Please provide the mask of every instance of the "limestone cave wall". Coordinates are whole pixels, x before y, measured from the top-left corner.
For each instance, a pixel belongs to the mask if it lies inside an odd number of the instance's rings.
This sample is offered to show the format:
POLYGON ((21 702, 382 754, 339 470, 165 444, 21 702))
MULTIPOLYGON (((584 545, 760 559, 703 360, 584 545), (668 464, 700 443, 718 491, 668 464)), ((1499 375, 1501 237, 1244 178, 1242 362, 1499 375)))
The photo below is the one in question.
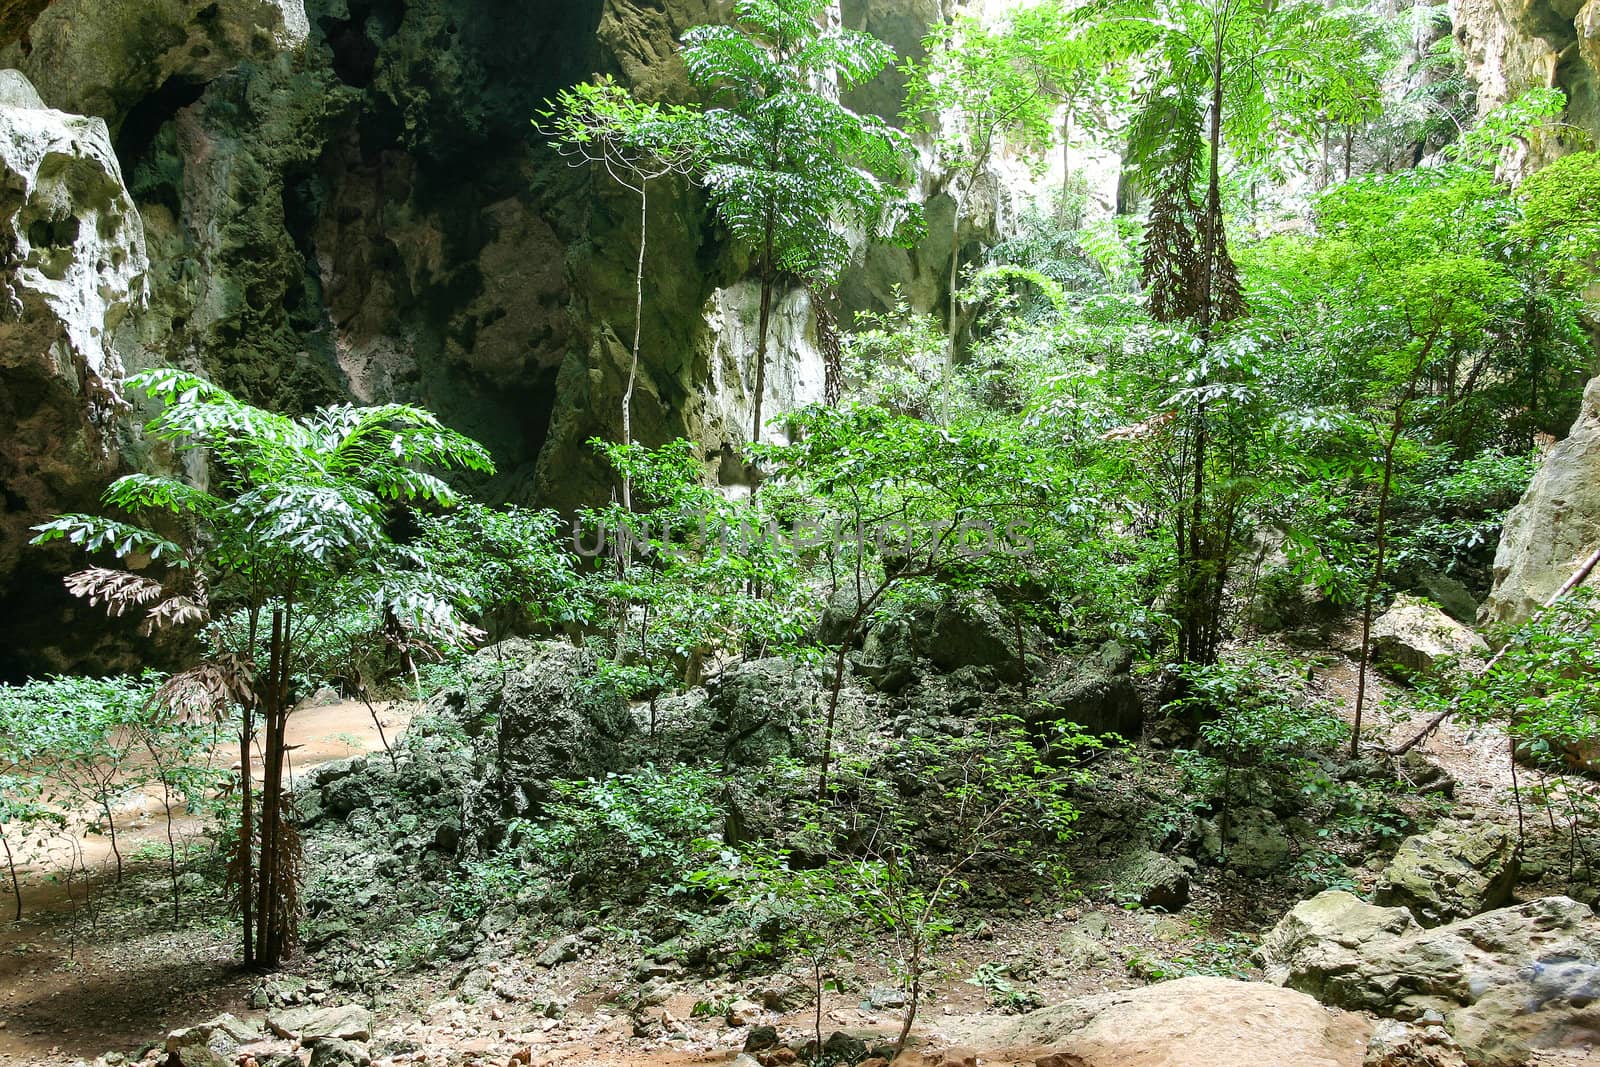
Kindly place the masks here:
MULTIPOLYGON (((105 363, 110 389, 122 370, 174 363, 199 368, 251 401, 291 412, 339 399, 418 401, 492 448, 501 474, 476 489, 493 499, 564 507, 605 496, 610 481, 585 441, 617 432, 631 337, 639 207, 629 192, 556 154, 530 121, 549 96, 595 73, 612 73, 649 98, 685 100, 690 92, 675 46, 685 28, 730 17, 732 0, 57 0, 28 8, 0 5, 0 59, 38 113, 97 125, 102 173, 120 195, 139 257, 137 279, 104 272, 92 278, 94 339, 39 336, 0 362, 0 677, 97 664, 125 665, 130 647, 67 599, 58 582, 68 557, 23 547, 29 525, 60 509, 86 507, 116 472, 162 460, 139 441, 140 411, 108 414, 81 368, 105 363)), ((635 436, 650 444, 684 434, 702 443, 710 471, 747 433, 754 306, 744 258, 728 246, 697 189, 683 183, 652 198, 641 380, 635 403, 635 436)), ((839 315, 888 304, 897 285, 921 308, 937 311, 947 269, 950 201, 931 172, 919 186, 934 225, 923 249, 866 251, 830 299, 839 315)), ((798 289, 782 298, 766 408, 773 413, 823 396, 813 297, 798 289)), ((912 52, 946 0, 844 1, 839 16, 912 52)), ((898 104, 896 74, 855 94, 855 105, 890 113, 898 104)), ((0 188, 0 216, 20 226, 36 197, 19 185, 0 188)), ((996 211, 980 207, 961 235, 974 252, 995 228, 996 211)), ((63 218, 80 219, 75 189, 57 195, 63 218)), ((31 309, 14 317, 33 336, 43 321, 31 309)))

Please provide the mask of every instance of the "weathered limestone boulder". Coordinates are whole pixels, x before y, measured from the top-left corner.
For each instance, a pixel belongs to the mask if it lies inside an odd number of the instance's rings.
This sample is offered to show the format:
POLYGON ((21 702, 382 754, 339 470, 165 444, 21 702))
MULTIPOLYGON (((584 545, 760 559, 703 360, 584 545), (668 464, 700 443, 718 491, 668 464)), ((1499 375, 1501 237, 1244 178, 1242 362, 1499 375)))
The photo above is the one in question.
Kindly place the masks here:
POLYGON ((1024 1051, 1038 1062, 1087 1067, 1215 1067, 1239 1065, 1254 1067, 1361 1067, 1373 1024, 1350 1012, 1329 1011, 1308 995, 1267 985, 1209 977, 1191 977, 1131 990, 1088 996, 985 1027, 979 1033, 963 1037, 968 1043, 1024 1051))
POLYGON ((1407 837, 1382 875, 1374 894, 1376 904, 1407 907, 1423 926, 1435 926, 1509 904, 1519 871, 1517 842, 1513 834, 1503 826, 1485 822, 1467 823, 1442 822, 1424 834, 1407 837))
POLYGON ((1444 1027, 1435 1021, 1411 1023, 1383 1019, 1378 1024, 1369 1043, 1364 1067, 1467 1067, 1459 1046, 1444 1027))
POLYGON ((825 697, 824 675, 814 667, 778 656, 733 664, 706 682, 710 732, 720 750, 713 757, 733 763, 763 764, 773 758, 798 755, 803 749, 807 723, 820 714, 825 697))
POLYGON ((1433 929, 1420 929, 1406 909, 1370 906, 1346 893, 1331 890, 1296 906, 1265 939, 1259 954, 1270 980, 1310 993, 1328 1005, 1414 1022, 1438 1012, 1470 1065, 1504 1067, 1525 1062, 1531 1050, 1581 1047, 1600 1041, 1600 920, 1588 906, 1564 897, 1551 897, 1489 912, 1433 929))
POLYGON ((916 629, 928 659, 942 671, 953 671, 964 667, 1003 668, 1014 674, 1023 651, 1018 648, 1014 626, 1004 617, 1000 608, 988 597, 955 595, 942 600, 929 614, 924 612, 916 629))
POLYGON ((622 769, 626 743, 639 729, 626 702, 613 688, 593 684, 590 654, 565 642, 512 639, 479 651, 477 660, 489 669, 468 693, 450 689, 435 696, 436 705, 461 719, 473 738, 476 781, 469 786, 462 836, 477 846, 493 845, 508 818, 529 815, 548 795, 551 780, 595 776, 622 769))
POLYGON ((1143 732, 1144 712, 1142 699, 1131 674, 1133 655, 1130 648, 1111 640, 1072 666, 1064 677, 1047 692, 1041 704, 1027 712, 1031 722, 1066 721, 1077 725, 1087 733, 1097 735, 1113 733, 1131 741, 1137 741, 1143 732))
POLYGON ((1327 1003, 1344 1003, 1361 999, 1355 994, 1344 990, 1342 985, 1357 966, 1357 962, 1373 943, 1383 944, 1421 929, 1412 915, 1404 908, 1386 908, 1368 904, 1348 892, 1331 890, 1296 905, 1264 939, 1258 954, 1268 980, 1306 992, 1327 1003))
POLYGON ((368 1047, 363 1043, 335 1038, 327 1038, 311 1043, 311 1055, 308 1067, 368 1067, 372 1061, 368 1047))
POLYGON ((332 1007, 307 1006, 287 1008, 269 1013, 266 1020, 268 1028, 280 1037, 295 1039, 308 1046, 319 1041, 333 1039, 343 1041, 367 1041, 372 1033, 372 1016, 370 1011, 357 1005, 341 1005, 332 1007))
POLYGON ((1282 818, 1268 808, 1252 806, 1232 809, 1213 818, 1204 820, 1200 827, 1201 847, 1205 855, 1214 861, 1246 874, 1265 875, 1281 869, 1289 863, 1294 853, 1294 844, 1282 818))
POLYGON ((1471 628, 1453 619, 1428 601, 1409 595, 1400 595, 1390 609, 1373 622, 1372 637, 1375 661, 1379 666, 1402 677, 1425 673, 1446 660, 1459 664, 1487 655, 1487 645, 1471 628))
POLYGON ((235 1062, 240 1046, 260 1040, 266 1035, 259 1027, 245 1023, 230 1013, 224 1013, 212 1019, 192 1026, 172 1031, 165 1040, 164 1047, 170 1061, 185 1067, 213 1067, 220 1064, 229 1067, 235 1062))
POLYGON ((1190 896, 1190 872, 1178 861, 1160 853, 1147 850, 1140 850, 1129 854, 1113 873, 1114 891, 1119 898, 1136 900, 1142 908, 1157 908, 1169 912, 1178 912, 1188 903, 1190 896))
POLYGON ((1507 516, 1494 564, 1494 586, 1479 615, 1482 624, 1517 624, 1530 618, 1600 545, 1600 378, 1595 378, 1586 389, 1581 412, 1569 436, 1549 451, 1520 503, 1507 516))

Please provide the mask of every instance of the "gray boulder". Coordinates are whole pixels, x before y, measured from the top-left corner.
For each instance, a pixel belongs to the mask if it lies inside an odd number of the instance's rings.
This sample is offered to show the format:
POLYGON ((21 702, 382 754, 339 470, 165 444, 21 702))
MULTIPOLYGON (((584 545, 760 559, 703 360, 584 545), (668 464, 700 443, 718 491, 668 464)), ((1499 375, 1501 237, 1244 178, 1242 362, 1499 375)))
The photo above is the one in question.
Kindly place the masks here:
POLYGON ((1372 632, 1374 659, 1378 666, 1403 678, 1429 672, 1446 659, 1461 664, 1486 657, 1488 649, 1482 638, 1469 627, 1455 620, 1430 602, 1414 596, 1400 595, 1389 610, 1375 621, 1372 632))
POLYGON ((1513 834, 1498 824, 1448 821, 1439 824, 1425 834, 1408 837, 1382 875, 1374 895, 1376 904, 1406 906, 1423 926, 1435 926, 1509 904, 1519 871, 1517 843, 1513 834))
POLYGON ((317 1040, 312 1046, 309 1067, 369 1067, 372 1061, 368 1048, 365 1044, 333 1038, 317 1040))
POLYGON ((1565 897, 1551 897, 1489 912, 1432 929, 1421 929, 1406 909, 1371 906, 1342 891, 1329 891, 1296 906, 1265 938, 1259 954, 1269 980, 1309 993, 1330 1006, 1370 1012, 1404 1021, 1421 1020, 1436 1012, 1473 1067, 1509 1067, 1526 1062, 1532 1050, 1580 1048, 1600 1041, 1600 920, 1587 906, 1565 897))
MULTIPOLYGON (((453 702, 475 736, 474 753, 478 782, 469 794, 464 833, 479 843, 507 818, 529 814, 548 794, 551 779, 592 777, 621 769, 626 759, 626 743, 638 728, 627 703, 614 689, 593 684, 589 653, 563 642, 514 640, 480 651, 477 658, 486 665, 498 663, 510 666, 485 672, 469 693, 459 694, 453 702), (473 715, 481 707, 482 718, 473 715)), ((453 704, 449 693, 437 695, 434 704, 446 709, 453 704)))
POLYGON ((918 619, 925 654, 941 671, 953 671, 964 667, 1003 668, 1013 675, 1021 664, 1014 627, 989 597, 952 597, 939 603, 932 611, 931 616, 918 619))
POLYGON ((1142 734, 1144 723, 1143 702, 1131 674, 1133 652, 1117 642, 1111 640, 1094 653, 1074 663, 1064 677, 1050 688, 1039 707, 1029 712, 1030 720, 1036 724, 1064 721, 1075 724, 1087 733, 1097 735, 1112 733, 1129 740, 1137 740, 1142 734))
POLYGON ((1294 853, 1294 844, 1282 819, 1270 809, 1259 807, 1234 808, 1216 819, 1203 820, 1200 825, 1201 846, 1204 853, 1210 860, 1247 874, 1266 875, 1281 869, 1289 863, 1294 853))
POLYGON ((879 690, 889 693, 899 693, 912 681, 917 663, 917 655, 915 635, 910 620, 899 616, 891 616, 874 624, 865 636, 856 665, 857 672, 879 690))
POLYGON ((1469 626, 1475 625, 1480 608, 1479 602, 1462 582, 1448 575, 1433 571, 1424 571, 1416 576, 1415 583, 1416 590, 1438 605, 1450 616, 1460 622, 1469 626))
POLYGON ((371 1038, 372 1018, 370 1011, 357 1005, 342 1005, 330 1007, 303 1006, 284 1009, 268 1014, 266 1022, 269 1029, 280 1037, 297 1040, 308 1045, 327 1039, 336 1039, 344 1041, 365 1041, 371 1038))
POLYGON ((735 663, 706 681, 706 689, 710 728, 720 750, 715 756, 726 762, 736 764, 762 764, 775 757, 801 754, 806 723, 822 712, 826 695, 823 673, 814 668, 789 659, 772 657, 735 663))
POLYGON ((1180 911, 1190 899, 1190 873, 1180 863, 1158 852, 1143 850, 1130 854, 1113 874, 1114 893, 1121 899, 1136 900, 1143 908, 1157 908, 1170 912, 1180 911))

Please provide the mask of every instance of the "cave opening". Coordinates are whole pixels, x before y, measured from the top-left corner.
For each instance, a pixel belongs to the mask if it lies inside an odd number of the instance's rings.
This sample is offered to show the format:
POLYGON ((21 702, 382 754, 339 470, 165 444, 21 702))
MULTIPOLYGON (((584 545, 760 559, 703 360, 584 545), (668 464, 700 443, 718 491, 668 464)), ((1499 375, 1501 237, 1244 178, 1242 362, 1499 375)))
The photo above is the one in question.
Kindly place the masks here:
POLYGON ((130 169, 146 158, 164 126, 181 111, 197 103, 205 91, 206 83, 174 75, 170 77, 153 93, 141 100, 131 108, 123 120, 115 138, 114 149, 125 168, 130 169))
POLYGON ((406 10, 404 0, 357 0, 349 4, 349 18, 323 17, 317 23, 333 53, 332 68, 335 75, 343 84, 359 88, 369 87, 375 78, 382 42, 396 33, 404 19, 406 10))

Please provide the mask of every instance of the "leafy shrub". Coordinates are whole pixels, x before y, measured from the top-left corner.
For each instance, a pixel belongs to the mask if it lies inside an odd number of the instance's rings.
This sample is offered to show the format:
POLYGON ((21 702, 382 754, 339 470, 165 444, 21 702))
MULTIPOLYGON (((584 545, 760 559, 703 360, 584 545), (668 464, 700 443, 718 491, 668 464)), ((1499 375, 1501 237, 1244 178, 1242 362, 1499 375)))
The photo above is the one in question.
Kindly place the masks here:
POLYGON ((499 900, 516 900, 534 887, 556 891, 575 900, 594 899, 603 893, 608 900, 638 903, 654 892, 677 893, 687 888, 689 872, 703 865, 703 856, 721 830, 723 782, 714 768, 651 767, 598 779, 551 782, 552 795, 540 818, 515 820, 509 825, 505 843, 495 856, 468 864, 452 889, 452 907, 461 915, 481 914, 499 900))

